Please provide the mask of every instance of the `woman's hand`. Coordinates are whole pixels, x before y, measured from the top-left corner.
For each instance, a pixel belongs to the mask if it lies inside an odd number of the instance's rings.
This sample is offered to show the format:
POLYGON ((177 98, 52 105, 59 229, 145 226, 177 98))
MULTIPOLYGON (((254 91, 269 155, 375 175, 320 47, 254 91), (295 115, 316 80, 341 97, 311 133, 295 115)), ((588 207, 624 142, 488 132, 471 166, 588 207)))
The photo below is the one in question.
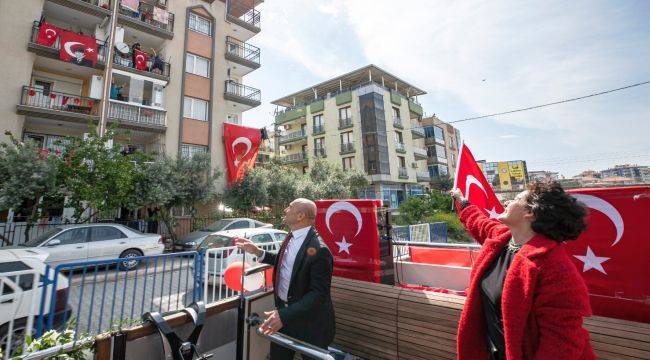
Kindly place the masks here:
POLYGON ((456 188, 449 191, 450 196, 455 200, 459 202, 465 201, 466 200, 464 196, 462 194, 460 190, 461 189, 456 188))

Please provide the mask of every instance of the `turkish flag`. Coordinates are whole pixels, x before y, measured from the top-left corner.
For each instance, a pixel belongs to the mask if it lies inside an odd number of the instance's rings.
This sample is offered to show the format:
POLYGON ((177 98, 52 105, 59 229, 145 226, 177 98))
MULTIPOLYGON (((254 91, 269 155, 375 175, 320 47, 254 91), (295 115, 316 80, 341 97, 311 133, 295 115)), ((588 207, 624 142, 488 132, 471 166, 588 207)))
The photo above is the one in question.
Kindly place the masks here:
POLYGON ((242 178, 248 169, 254 168, 257 156, 262 139, 260 129, 241 126, 236 124, 224 123, 224 141, 227 167, 228 171, 228 183, 230 184, 242 178))
POLYGON ((143 71, 147 69, 147 65, 148 59, 149 57, 147 53, 136 49, 133 49, 134 55, 135 68, 139 70, 143 71))
POLYGON ((589 290, 592 308, 595 315, 618 318, 635 321, 650 323, 650 262, 648 258, 650 254, 650 234, 648 221, 650 212, 650 186, 639 186, 635 187, 625 187, 569 190, 570 193, 589 208, 588 227, 577 240, 566 242, 566 250, 584 278, 589 290))
POLYGON ((58 37, 62 30, 57 27, 45 22, 40 23, 39 31, 37 41, 38 44, 43 45, 48 47, 52 47, 55 43, 58 37))
POLYGON ((60 32, 61 42, 60 40, 59 58, 63 61, 70 62, 78 65, 95 67, 98 58, 97 49, 97 44, 95 39, 89 36, 77 34, 73 32, 65 31, 60 32))
POLYGON ((381 279, 381 265, 377 216, 377 210, 381 205, 381 200, 355 200, 316 200, 317 214, 315 221, 315 226, 318 232, 332 253, 334 260, 334 268, 333 275, 359 280, 379 283, 381 279))
POLYGON ((463 143, 459 153, 454 182, 454 188, 459 188, 464 197, 471 203, 477 206, 487 215, 491 218, 495 218, 504 211, 504 209, 474 158, 467 145, 463 143))

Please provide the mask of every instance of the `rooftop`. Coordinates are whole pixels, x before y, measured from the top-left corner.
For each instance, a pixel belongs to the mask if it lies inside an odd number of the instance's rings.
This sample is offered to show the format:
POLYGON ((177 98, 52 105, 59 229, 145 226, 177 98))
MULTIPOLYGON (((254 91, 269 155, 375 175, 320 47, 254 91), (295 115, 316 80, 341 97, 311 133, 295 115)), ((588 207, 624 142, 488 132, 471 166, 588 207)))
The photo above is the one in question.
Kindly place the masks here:
POLYGON ((402 94, 409 98, 427 93, 425 91, 372 64, 328 80, 291 94, 271 102, 275 105, 289 107, 299 104, 303 104, 326 95, 348 90, 371 81, 391 89, 395 89, 402 94))

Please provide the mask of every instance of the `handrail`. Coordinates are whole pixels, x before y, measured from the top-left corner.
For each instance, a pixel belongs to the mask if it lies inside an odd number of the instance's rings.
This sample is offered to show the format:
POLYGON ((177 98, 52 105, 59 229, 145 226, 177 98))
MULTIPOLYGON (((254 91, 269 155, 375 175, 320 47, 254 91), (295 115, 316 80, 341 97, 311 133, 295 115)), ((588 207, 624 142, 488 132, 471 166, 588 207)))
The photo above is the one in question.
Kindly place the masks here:
POLYGON ((141 1, 140 4, 140 12, 134 12, 119 5, 119 14, 129 18, 136 19, 136 20, 149 25, 166 31, 173 32, 174 28, 174 14, 164 9, 168 14, 168 20, 167 24, 154 20, 154 8, 158 7, 141 1))
MULTIPOLYGON (((31 36, 29 42, 35 44, 40 45, 38 46, 48 47, 47 45, 39 44, 38 39, 40 27, 40 21, 34 21, 33 23, 31 36)), ((97 46, 97 62, 105 62, 106 45, 105 41, 95 39, 97 46)), ((49 48, 57 50, 61 49, 60 48, 60 40, 58 37, 55 42, 49 48)))
POLYGON ((225 80, 225 93, 249 99, 253 101, 260 102, 261 100, 261 90, 241 84, 231 80, 225 80))
POLYGON ((260 48, 234 38, 227 35, 226 40, 226 51, 229 53, 239 57, 246 60, 251 61, 257 64, 260 64, 260 48), (232 45, 233 47, 229 46, 232 45))
MULTIPOLYGON (((161 75, 166 77, 170 77, 170 63, 163 60, 162 56, 154 56, 147 53, 149 60, 147 65, 147 69, 143 70, 135 69, 139 71, 150 72, 156 74, 155 70, 159 70, 161 75)), ((130 68, 136 69, 131 55, 124 56, 116 52, 114 53, 113 62, 114 64, 119 65, 130 68)))
POLYGON ((49 90, 49 91, 31 86, 25 85, 22 90, 21 101, 20 105, 41 108, 92 115, 96 114, 95 109, 99 101, 94 99, 73 94, 49 90))
POLYGON ((429 242, 425 243, 408 241, 392 241, 392 245, 397 245, 414 246, 432 248, 456 248, 469 249, 471 250, 476 249, 480 249, 482 245, 476 244, 449 243, 435 243, 429 242))
POLYGON ((322 360, 334 360, 334 357, 327 350, 320 348, 308 343, 294 338, 281 333, 275 333, 271 335, 267 335, 262 332, 259 326, 262 324, 262 319, 256 314, 254 314, 246 320, 250 327, 256 327, 256 334, 268 340, 281 346, 295 351, 301 354, 306 355, 312 358, 322 360))

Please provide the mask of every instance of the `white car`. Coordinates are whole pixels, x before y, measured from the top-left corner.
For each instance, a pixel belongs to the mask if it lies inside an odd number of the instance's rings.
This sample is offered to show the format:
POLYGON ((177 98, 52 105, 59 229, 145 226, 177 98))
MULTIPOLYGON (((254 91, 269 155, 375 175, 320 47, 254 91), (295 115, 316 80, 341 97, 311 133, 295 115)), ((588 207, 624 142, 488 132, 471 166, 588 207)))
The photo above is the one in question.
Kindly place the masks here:
MULTIPOLYGON (((235 246, 234 241, 236 237, 249 239, 264 250, 268 250, 277 251, 287 235, 287 231, 265 228, 256 228, 252 229, 239 229, 215 232, 207 236, 199 246, 199 249, 208 251, 208 261, 206 265, 206 269, 208 276, 208 282, 212 283, 220 278, 227 267, 232 263, 238 261, 242 261, 243 256, 240 252, 233 248, 235 246)), ((257 258, 250 254, 246 254, 246 263, 253 265, 258 265, 257 258)))
POLYGON ((265 223, 249 218, 229 218, 227 219, 222 219, 215 222, 202 229, 194 231, 179 238, 174 247, 174 251, 193 251, 197 249, 197 245, 201 243, 207 236, 213 233, 221 231, 230 230, 250 228, 272 228, 273 224, 265 223))
MULTIPOLYGON (((52 267, 65 263, 124 258, 163 254, 164 244, 161 236, 157 234, 146 234, 122 225, 109 223, 100 223, 98 224, 86 224, 64 225, 57 226, 24 244, 10 248, 35 248, 49 254, 46 263, 52 267)), ((139 262, 132 259, 132 261, 125 261, 120 264, 121 268, 128 270, 136 268, 139 262)))
MULTIPOLYGON (((8 338, 10 323, 13 319, 13 328, 11 342, 11 354, 23 345, 30 317, 33 321, 31 334, 34 334, 37 326, 37 318, 42 297, 43 283, 42 279, 45 275, 47 253, 33 249, 7 249, 3 248, 0 252, 0 281, 3 286, 0 298, 0 345, 5 351, 8 338), (38 283, 33 284, 37 273, 40 279, 38 283)), ((56 300, 53 323, 56 330, 64 327, 63 319, 70 319, 71 308, 66 302, 69 285, 67 278, 59 274, 56 289, 56 300)), ((50 286, 43 309, 50 309, 51 287, 50 286)))

